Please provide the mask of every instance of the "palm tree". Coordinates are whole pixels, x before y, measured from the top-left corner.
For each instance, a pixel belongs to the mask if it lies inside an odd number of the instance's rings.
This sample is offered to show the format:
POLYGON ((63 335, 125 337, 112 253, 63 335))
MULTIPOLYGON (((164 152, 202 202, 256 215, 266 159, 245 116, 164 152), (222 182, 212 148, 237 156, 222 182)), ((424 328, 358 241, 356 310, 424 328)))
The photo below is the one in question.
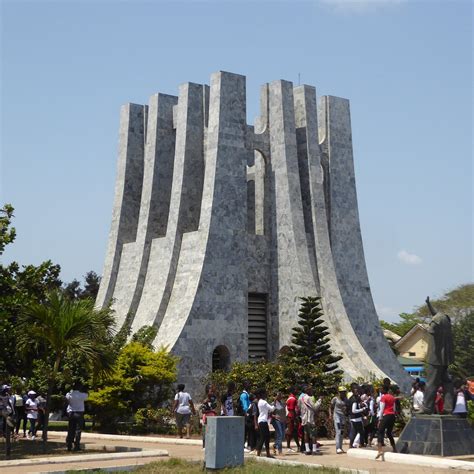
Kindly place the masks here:
POLYGON ((92 299, 74 300, 67 297, 62 291, 57 290, 48 294, 46 301, 40 303, 36 302, 28 306, 20 316, 18 322, 18 350, 28 351, 35 346, 44 346, 52 356, 50 360, 52 364, 48 379, 48 388, 46 400, 45 419, 43 434, 44 448, 46 446, 51 397, 61 365, 66 355, 73 352, 87 364, 93 372, 105 371, 109 370, 113 362, 113 353, 110 348, 111 339, 114 333, 114 319, 112 311, 108 308, 96 310, 92 299))

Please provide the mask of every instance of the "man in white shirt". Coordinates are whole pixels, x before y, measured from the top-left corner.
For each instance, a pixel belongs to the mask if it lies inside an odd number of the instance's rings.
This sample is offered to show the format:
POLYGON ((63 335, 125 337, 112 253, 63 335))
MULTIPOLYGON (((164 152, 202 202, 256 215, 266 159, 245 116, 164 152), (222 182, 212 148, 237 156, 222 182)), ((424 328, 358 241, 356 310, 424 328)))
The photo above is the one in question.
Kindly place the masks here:
POLYGON ((176 421, 178 432, 179 437, 182 439, 183 435, 182 431, 184 426, 186 427, 186 438, 190 439, 190 419, 191 413, 196 414, 193 402, 189 393, 184 392, 185 386, 184 384, 179 384, 177 388, 178 388, 178 392, 175 396, 173 410, 176 414, 176 421))
POLYGON ((88 394, 83 386, 79 383, 75 383, 72 390, 65 395, 68 402, 67 411, 68 419, 68 432, 66 442, 68 451, 72 450, 74 443, 74 451, 80 451, 80 445, 81 433, 84 426, 84 412, 85 410, 84 403, 88 398, 88 394))
POLYGON ((414 412, 420 413, 423 412, 424 392, 425 387, 425 383, 423 382, 419 382, 413 395, 413 408, 414 412))
POLYGON ((316 402, 313 396, 313 388, 309 385, 305 389, 303 394, 298 401, 298 406, 300 411, 301 421, 303 428, 304 436, 305 454, 309 455, 313 454, 318 455, 322 454, 318 448, 316 438, 317 434, 317 430, 315 422, 315 414, 320 409, 322 402, 321 396, 316 402), (310 448, 310 442, 311 440, 313 449, 312 454, 310 448))

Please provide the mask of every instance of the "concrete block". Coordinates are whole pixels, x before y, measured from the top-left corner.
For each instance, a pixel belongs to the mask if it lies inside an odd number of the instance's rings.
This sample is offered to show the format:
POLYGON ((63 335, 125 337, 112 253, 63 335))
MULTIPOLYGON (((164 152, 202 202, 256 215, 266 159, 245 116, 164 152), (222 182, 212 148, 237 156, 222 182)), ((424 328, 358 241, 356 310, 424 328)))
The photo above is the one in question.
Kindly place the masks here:
POLYGON ((233 416, 231 417, 218 416, 207 418, 206 435, 205 464, 207 469, 220 469, 222 468, 243 465, 244 461, 244 417, 233 416))

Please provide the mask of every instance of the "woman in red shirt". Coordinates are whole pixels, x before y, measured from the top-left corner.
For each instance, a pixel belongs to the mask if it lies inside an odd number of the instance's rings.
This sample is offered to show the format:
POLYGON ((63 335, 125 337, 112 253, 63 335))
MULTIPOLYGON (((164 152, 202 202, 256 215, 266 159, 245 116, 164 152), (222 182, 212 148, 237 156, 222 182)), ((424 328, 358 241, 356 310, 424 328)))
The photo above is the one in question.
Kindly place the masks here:
POLYGON ((385 433, 389 440, 393 450, 393 452, 397 452, 394 439, 392 433, 395 421, 395 398, 389 391, 389 387, 385 385, 382 389, 382 393, 378 415, 379 420, 378 439, 378 453, 375 459, 377 459, 383 455, 383 444, 385 433))
POLYGON ((290 394, 286 402, 286 407, 287 421, 286 432, 287 450, 291 451, 290 445, 292 437, 294 438, 298 451, 300 450, 298 435, 297 410, 297 399, 294 394, 295 388, 290 388, 290 394))

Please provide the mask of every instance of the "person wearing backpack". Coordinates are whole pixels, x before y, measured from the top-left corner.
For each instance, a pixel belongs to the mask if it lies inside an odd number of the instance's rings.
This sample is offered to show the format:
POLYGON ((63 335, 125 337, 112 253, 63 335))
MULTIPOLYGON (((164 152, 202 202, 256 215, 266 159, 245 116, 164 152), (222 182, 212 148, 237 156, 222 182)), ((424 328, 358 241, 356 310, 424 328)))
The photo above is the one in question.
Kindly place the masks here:
POLYGON ((248 435, 248 442, 247 449, 249 453, 255 451, 257 445, 258 431, 258 416, 259 414, 257 405, 258 401, 254 394, 249 394, 250 404, 246 412, 245 419, 245 423, 246 431, 248 435), (257 428, 254 426, 257 425, 257 428))
POLYGON ((315 421, 315 414, 320 409, 322 402, 322 396, 316 402, 313 396, 313 387, 309 385, 303 390, 303 394, 299 399, 298 404, 301 416, 301 422, 303 427, 305 455, 320 455, 322 454, 318 447, 316 436, 317 436, 317 431, 315 421), (312 447, 310 444, 311 441, 312 447))

